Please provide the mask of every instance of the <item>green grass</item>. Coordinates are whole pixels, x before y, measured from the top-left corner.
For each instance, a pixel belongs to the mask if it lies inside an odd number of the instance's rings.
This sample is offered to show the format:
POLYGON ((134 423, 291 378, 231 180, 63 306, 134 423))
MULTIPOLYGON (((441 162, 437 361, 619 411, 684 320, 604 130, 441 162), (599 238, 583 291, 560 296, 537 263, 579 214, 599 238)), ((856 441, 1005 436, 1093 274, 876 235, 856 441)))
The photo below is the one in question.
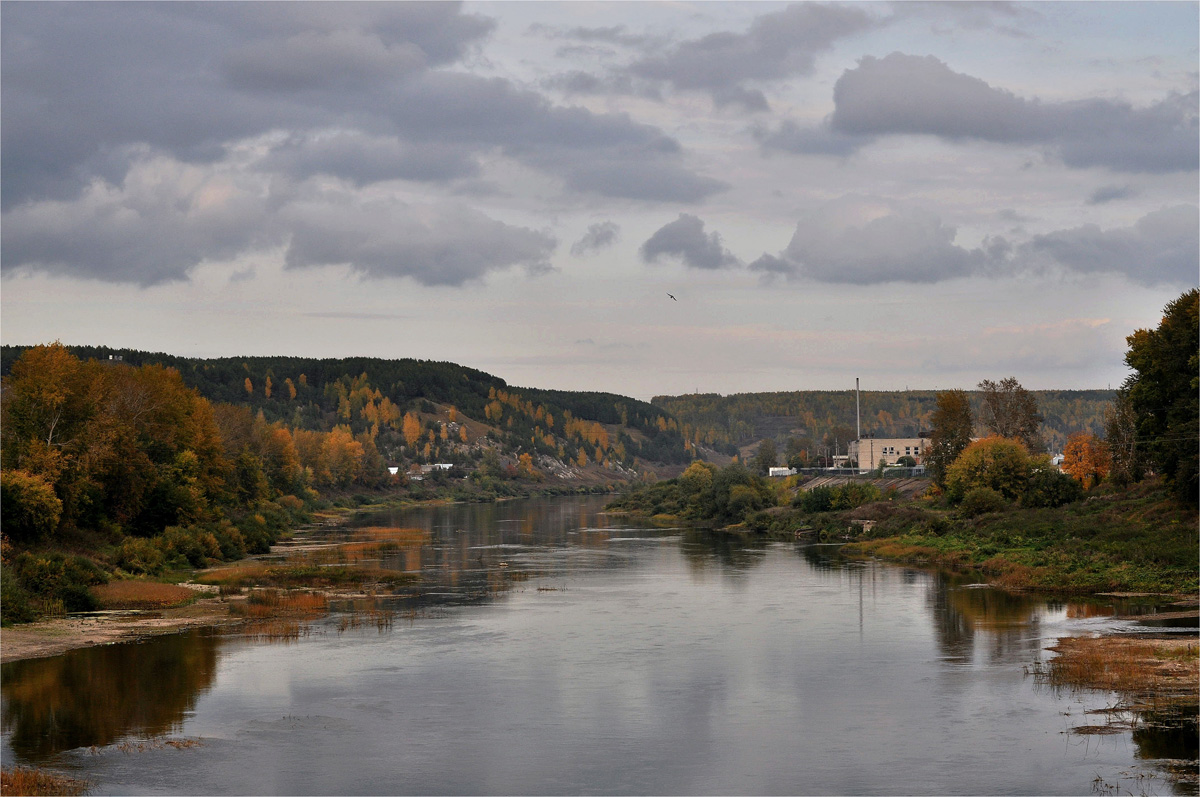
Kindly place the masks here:
POLYGON ((900 528, 881 520, 863 539, 847 545, 847 552, 979 570, 1003 587, 1074 592, 1135 591, 1195 594, 1198 584, 1200 540, 1196 511, 1177 502, 1159 482, 1146 482, 1125 490, 1109 487, 1093 491, 1087 499, 1055 509, 1012 508, 971 519, 959 518, 952 510, 927 506, 917 515, 910 514, 900 528))

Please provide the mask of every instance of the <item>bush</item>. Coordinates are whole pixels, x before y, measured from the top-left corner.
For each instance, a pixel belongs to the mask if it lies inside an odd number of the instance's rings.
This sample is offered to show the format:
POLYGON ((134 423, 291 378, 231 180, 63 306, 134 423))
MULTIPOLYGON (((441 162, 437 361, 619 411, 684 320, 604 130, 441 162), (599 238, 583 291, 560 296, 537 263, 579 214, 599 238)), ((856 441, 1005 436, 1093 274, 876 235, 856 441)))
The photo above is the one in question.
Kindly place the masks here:
POLYGON ((131 538, 124 541, 117 550, 115 558, 116 566, 130 573, 152 575, 160 573, 163 569, 165 562, 164 552, 153 541, 142 538, 131 538))
POLYGON ((959 505, 960 512, 967 517, 974 517, 991 512, 997 512, 1002 510, 1009 504, 1001 494, 989 487, 975 487, 968 491, 959 505))
POLYGON ((946 476, 946 494, 951 503, 956 504, 962 501, 967 493, 976 487, 988 487, 1009 500, 1017 500, 1024 493, 1034 464, 1024 446, 1020 441, 994 436, 971 443, 948 468, 946 476))
POLYGON ((17 542, 32 542, 50 535, 57 527, 62 513, 62 503, 55 493, 53 487, 41 476, 20 470, 9 469, 0 474, 0 523, 6 536, 17 542))
POLYGON ((835 495, 833 501, 833 508, 838 510, 855 508, 864 504, 880 500, 882 496, 882 492, 876 485, 869 482, 852 481, 835 489, 835 495))
POLYGON ((862 505, 880 500, 884 496, 877 486, 869 482, 852 481, 844 485, 838 486, 823 485, 798 494, 793 504, 808 513, 814 513, 853 509, 862 505))
POLYGON ((1030 476, 1025 492, 1021 498, 1021 504, 1026 507, 1037 508, 1043 507, 1054 508, 1082 499, 1084 492, 1083 488, 1077 480, 1050 467, 1040 467, 1034 469, 1030 476))
MULTIPOLYGON (((56 614, 65 611, 91 611, 97 609, 97 604, 88 587, 107 582, 108 577, 95 563, 81 556, 67 556, 61 553, 35 554, 26 551, 17 555, 6 570, 4 582, 13 581, 18 589, 8 588, 18 605, 14 607, 20 614, 22 599, 38 614, 56 614)), ((10 618, 6 591, 3 609, 5 618, 10 618)))
POLYGON ((5 626, 12 624, 31 622, 36 619, 37 615, 33 605, 33 599, 29 592, 22 587, 14 576, 10 574, 4 574, 0 579, 0 619, 5 626))
POLYGON ((833 509, 835 491, 833 487, 827 486, 820 486, 810 490, 799 492, 792 504, 808 513, 816 513, 829 511, 833 509))
POLYGON ((168 562, 175 566, 189 566, 199 568, 206 567, 210 560, 220 560, 221 550, 216 538, 212 533, 199 527, 190 527, 170 526, 154 541, 162 551, 168 562))

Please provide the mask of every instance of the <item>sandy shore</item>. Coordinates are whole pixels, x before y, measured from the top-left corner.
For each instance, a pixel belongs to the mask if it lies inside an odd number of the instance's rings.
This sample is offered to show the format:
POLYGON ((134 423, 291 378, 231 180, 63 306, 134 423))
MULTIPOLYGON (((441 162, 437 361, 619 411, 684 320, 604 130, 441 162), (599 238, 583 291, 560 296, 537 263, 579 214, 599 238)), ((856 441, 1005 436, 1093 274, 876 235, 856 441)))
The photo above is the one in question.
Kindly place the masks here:
POLYGON ((231 616, 228 603, 215 597, 205 597, 190 605, 176 608, 150 611, 119 611, 98 613, 84 617, 65 617, 0 629, 0 662, 54 656, 74 649, 135 640, 190 628, 225 625, 240 622, 241 618, 231 616))

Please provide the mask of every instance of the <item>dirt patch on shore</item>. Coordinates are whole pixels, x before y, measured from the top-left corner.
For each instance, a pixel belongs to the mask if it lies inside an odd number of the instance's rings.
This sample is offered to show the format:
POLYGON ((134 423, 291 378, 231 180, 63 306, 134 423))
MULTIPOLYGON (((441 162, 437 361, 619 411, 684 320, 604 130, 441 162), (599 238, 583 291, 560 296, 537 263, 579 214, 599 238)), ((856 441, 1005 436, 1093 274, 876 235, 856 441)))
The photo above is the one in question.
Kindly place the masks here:
POLYGON ((149 611, 124 611, 102 612, 81 616, 57 618, 24 625, 0 629, 0 662, 5 662, 58 655, 74 649, 136 640, 190 628, 225 625, 241 622, 241 618, 231 616, 229 603, 210 596, 183 607, 149 611))

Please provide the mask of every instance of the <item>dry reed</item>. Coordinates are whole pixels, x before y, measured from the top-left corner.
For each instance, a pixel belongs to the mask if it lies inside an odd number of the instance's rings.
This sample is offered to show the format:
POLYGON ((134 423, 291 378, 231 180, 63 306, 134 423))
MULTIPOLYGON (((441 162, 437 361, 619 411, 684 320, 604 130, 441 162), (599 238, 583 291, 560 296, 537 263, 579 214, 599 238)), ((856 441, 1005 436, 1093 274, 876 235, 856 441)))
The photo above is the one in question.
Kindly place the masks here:
POLYGON ((86 781, 38 769, 17 766, 0 770, 0 793, 7 795, 84 795, 90 790, 91 784, 86 781))
POLYGON ((131 580, 111 582, 93 587, 91 591, 103 609, 160 609, 185 605, 194 601, 197 597, 197 591, 180 586, 155 582, 131 580))

